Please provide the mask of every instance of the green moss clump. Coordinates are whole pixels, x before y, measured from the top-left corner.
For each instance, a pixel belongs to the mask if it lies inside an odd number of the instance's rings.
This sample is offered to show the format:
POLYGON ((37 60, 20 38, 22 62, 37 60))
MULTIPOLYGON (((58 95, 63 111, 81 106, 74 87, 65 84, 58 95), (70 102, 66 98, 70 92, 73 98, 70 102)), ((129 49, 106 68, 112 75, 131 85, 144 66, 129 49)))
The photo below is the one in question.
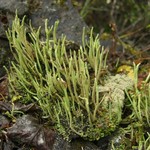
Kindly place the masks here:
MULTIPOLYGON (((115 90, 110 89, 100 90, 106 86, 99 86, 105 84, 104 80, 108 74, 106 62, 107 56, 107 52, 101 47, 98 35, 93 39, 93 30, 91 29, 89 40, 85 40, 85 30, 83 31, 82 44, 78 50, 73 48, 66 50, 66 37, 57 38, 56 33, 58 22, 55 23, 54 27, 47 27, 47 19, 45 22, 45 34, 46 38, 43 42, 40 38, 40 28, 35 31, 30 25, 30 33, 27 33, 27 29, 24 25, 24 18, 21 22, 17 16, 13 22, 12 30, 8 30, 7 34, 15 59, 12 63, 9 75, 10 89, 11 96, 16 95, 21 96, 20 101, 23 103, 30 103, 35 102, 39 105, 43 112, 43 117, 50 119, 54 123, 56 128, 64 137, 69 138, 71 135, 76 134, 89 140, 96 140, 109 134, 114 131, 121 120, 121 115, 124 97, 121 100, 117 105, 112 104, 120 100, 118 96, 114 96, 115 90)), ((121 92, 129 87, 127 85, 123 90, 119 86, 115 88, 120 88, 121 92)), ((113 82, 119 82, 114 78, 113 82)), ((126 82, 130 82, 129 78, 126 82)), ((116 77, 121 79, 121 76, 116 77)))

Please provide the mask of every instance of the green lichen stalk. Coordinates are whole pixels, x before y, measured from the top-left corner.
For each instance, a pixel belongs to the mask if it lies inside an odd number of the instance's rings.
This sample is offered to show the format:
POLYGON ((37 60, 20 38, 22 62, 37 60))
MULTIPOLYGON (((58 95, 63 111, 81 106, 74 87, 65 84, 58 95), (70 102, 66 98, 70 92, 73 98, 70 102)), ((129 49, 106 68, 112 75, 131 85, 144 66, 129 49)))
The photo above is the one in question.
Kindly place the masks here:
MULTIPOLYGON (((35 102, 39 105, 43 112, 43 117, 48 118, 55 124, 58 131, 67 138, 74 134, 76 134, 89 140, 96 140, 107 135, 112 131, 114 131, 121 119, 121 109, 123 105, 123 99, 116 105, 113 104, 114 97, 115 101, 120 100, 114 93, 115 97, 111 94, 115 91, 110 89, 104 90, 99 90, 103 87, 105 77, 108 76, 107 71, 106 58, 107 60, 107 52, 101 47, 98 35, 93 39, 93 30, 91 29, 89 40, 85 40, 85 30, 83 31, 82 44, 78 49, 74 49, 73 45, 69 50, 67 47, 67 41, 65 35, 57 39, 56 32, 58 24, 57 21, 53 27, 47 27, 47 19, 45 22, 45 34, 46 38, 43 42, 40 38, 40 29, 34 30, 30 25, 30 32, 28 33, 24 23, 24 18, 21 22, 16 16, 12 26, 12 30, 8 30, 7 35, 14 55, 15 61, 12 62, 11 69, 9 74, 10 90, 11 95, 19 95, 22 103, 30 103, 35 102)), ((123 89, 120 89, 122 94, 123 89)), ((126 81, 130 83, 129 79, 126 81)))

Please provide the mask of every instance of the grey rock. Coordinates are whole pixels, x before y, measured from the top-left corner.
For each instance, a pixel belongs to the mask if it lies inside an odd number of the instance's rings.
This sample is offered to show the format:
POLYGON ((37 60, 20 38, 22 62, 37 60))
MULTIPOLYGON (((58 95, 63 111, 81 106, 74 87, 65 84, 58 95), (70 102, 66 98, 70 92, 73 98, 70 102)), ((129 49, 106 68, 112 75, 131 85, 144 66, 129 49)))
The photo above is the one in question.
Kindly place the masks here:
POLYGON ((55 140, 54 143, 52 150, 83 150, 81 149, 86 150, 103 150, 98 147, 92 142, 81 139, 83 138, 78 138, 73 140, 69 142, 69 141, 63 139, 63 137, 62 137, 59 135, 58 135, 55 140))
POLYGON ((5 34, 5 28, 2 22, 0 20, 0 37, 6 37, 5 34))
POLYGON ((5 38, 0 38, 0 77, 4 76, 6 73, 6 69, 2 66, 7 66, 8 68, 9 64, 9 61, 12 56, 12 53, 10 52, 9 43, 5 38))
POLYGON ((9 124, 10 122, 5 116, 1 115, 0 116, 0 129, 6 128, 9 124))
POLYGON ((66 35, 67 39, 75 42, 76 43, 81 43, 82 33, 83 27, 87 27, 85 23, 81 18, 77 10, 75 10, 70 2, 70 1, 67 0, 63 5, 59 5, 54 3, 54 0, 47 0, 41 1, 43 0, 37 0, 38 5, 36 4, 39 7, 33 7, 32 12, 30 9, 30 14, 29 19, 31 19, 32 25, 37 28, 38 28, 40 25, 42 30, 41 32, 44 36, 44 23, 45 19, 48 19, 48 26, 50 26, 54 25, 55 21, 59 20, 59 24, 57 32, 57 35, 60 36, 63 34, 66 35))
POLYGON ((84 139, 77 139, 71 142, 71 149, 69 150, 83 150, 81 149, 86 150, 103 150, 98 147, 92 142, 83 140, 84 139))
POLYGON ((71 147, 69 146, 71 146, 69 141, 65 140, 62 136, 58 135, 57 135, 54 142, 52 150, 71 150, 71 147))
POLYGON ((0 3, 0 10, 7 12, 6 11, 8 12, 15 13, 17 9, 18 15, 23 15, 26 13, 27 13, 28 9, 28 4, 27 0, 1 0, 0 3))
POLYGON ((23 116, 17 119, 15 124, 7 130, 7 135, 11 141, 16 142, 22 145, 28 145, 28 147, 34 147, 38 150, 51 150, 53 145, 53 142, 55 138, 55 133, 51 130, 47 130, 38 123, 38 120, 33 117, 29 115, 23 115, 23 116))

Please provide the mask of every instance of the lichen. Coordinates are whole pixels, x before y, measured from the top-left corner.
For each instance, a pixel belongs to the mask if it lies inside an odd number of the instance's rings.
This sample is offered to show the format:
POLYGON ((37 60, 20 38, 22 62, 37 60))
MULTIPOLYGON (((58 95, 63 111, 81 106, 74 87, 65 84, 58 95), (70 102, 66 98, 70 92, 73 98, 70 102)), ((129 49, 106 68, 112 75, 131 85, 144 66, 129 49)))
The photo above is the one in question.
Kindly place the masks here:
POLYGON ((56 32, 58 24, 57 21, 53 27, 47 27, 47 19, 45 22, 45 34, 46 38, 44 41, 40 39, 40 28, 36 31, 30 25, 30 32, 28 33, 24 24, 24 18, 21 22, 16 15, 15 21, 14 19, 11 30, 8 30, 7 34, 15 59, 11 64, 10 74, 8 74, 10 86, 10 92, 11 96, 16 95, 20 95, 21 97, 20 101, 23 103, 29 103, 36 102, 40 107, 43 112, 43 117, 44 117, 52 121, 55 125, 56 130, 66 138, 72 137, 70 135, 76 134, 89 140, 96 140, 109 134, 115 130, 121 120, 121 116, 124 97, 124 92, 131 84, 129 83, 130 79, 126 78, 124 79, 128 82, 124 83, 122 76, 109 77, 106 63, 107 57, 107 53, 100 44, 98 36, 93 37, 93 29, 91 29, 89 40, 85 40, 85 30, 83 30, 82 45, 80 45, 78 50, 73 49, 66 50, 66 37, 64 36, 57 38, 56 32), (110 89, 107 91, 103 92, 100 90, 106 88, 110 89), (116 93, 121 94, 121 99, 116 93), (115 81, 121 82, 119 84, 115 81), (108 80, 108 83, 104 83, 108 80))

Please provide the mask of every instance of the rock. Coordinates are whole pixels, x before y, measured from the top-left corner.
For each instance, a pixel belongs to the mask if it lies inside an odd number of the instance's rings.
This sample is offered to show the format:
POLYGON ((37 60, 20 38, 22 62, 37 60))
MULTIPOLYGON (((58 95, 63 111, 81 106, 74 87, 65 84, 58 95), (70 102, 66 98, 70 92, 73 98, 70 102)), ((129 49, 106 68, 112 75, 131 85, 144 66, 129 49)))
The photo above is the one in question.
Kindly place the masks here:
POLYGON ((33 117, 29 115, 23 115, 23 116, 17 119, 16 122, 12 127, 8 128, 7 135, 8 136, 10 140, 20 145, 24 145, 23 144, 33 147, 34 147, 38 150, 51 150, 52 148, 55 137, 55 132, 54 132, 51 130, 47 130, 41 126, 38 122, 38 120, 33 117))
POLYGON ((0 77, 4 76, 6 73, 5 67, 4 69, 3 66, 9 66, 9 61, 12 56, 12 53, 10 52, 9 43, 6 39, 2 38, 0 38, 0 77))
MULTIPOLYGON (((12 58, 12 53, 11 53, 9 44, 8 40, 6 36, 6 30, 8 30, 8 27, 11 27, 12 21, 14 19, 14 15, 11 14, 7 14, 1 11, 0 12, 0 77, 4 76, 6 73, 6 69, 5 70, 3 66, 7 67, 8 68, 9 68, 8 66, 10 65, 10 61, 12 58)), ((1 0, 0 2, 1 4, 1 0)))
POLYGON ((2 38, 6 37, 5 33, 5 29, 4 25, 2 21, 7 21, 7 20, 6 16, 0 16, 0 36, 1 38, 4 37, 2 38))
POLYGON ((99 150, 110 150, 112 149, 108 149, 108 148, 110 141, 110 136, 105 136, 107 137, 104 137, 100 139, 97 141, 95 141, 95 144, 98 146, 99 150))
POLYGON ((86 150, 103 150, 101 149, 92 142, 83 140, 84 139, 75 139, 75 140, 71 142, 71 149, 69 150, 83 150, 81 149, 86 150))
POLYGON ((1 115, 0 116, 0 129, 2 129, 8 127, 10 122, 5 116, 1 115))
POLYGON ((57 135, 54 142, 52 150, 71 150, 70 143, 70 142, 65 140, 62 136, 58 135, 57 135))
POLYGON ((81 43, 82 33, 83 27, 87 27, 83 20, 81 18, 79 14, 75 8, 73 8, 72 4, 68 1, 62 5, 61 5, 54 3, 54 0, 37 0, 35 5, 39 6, 38 7, 34 7, 34 3, 32 7, 35 9, 30 10, 29 20, 30 19, 31 19, 32 25, 37 28, 40 26, 41 26, 43 36, 44 34, 44 23, 45 19, 48 19, 48 26, 50 26, 54 25, 55 21, 59 20, 59 24, 57 32, 57 35, 60 36, 63 34, 66 35, 67 39, 70 40, 74 41, 76 43, 81 43))
POLYGON ((71 142, 64 140, 61 136, 57 136, 57 138, 56 138, 54 143, 53 148, 52 150, 83 150, 81 149, 88 150, 101 150, 103 149, 99 149, 93 142, 83 140, 82 138, 72 140, 71 142))
POLYGON ((19 16, 20 14, 21 16, 28 12, 28 4, 27 0, 1 0, 0 3, 0 10, 7 12, 14 13, 16 12, 16 9, 19 16))

